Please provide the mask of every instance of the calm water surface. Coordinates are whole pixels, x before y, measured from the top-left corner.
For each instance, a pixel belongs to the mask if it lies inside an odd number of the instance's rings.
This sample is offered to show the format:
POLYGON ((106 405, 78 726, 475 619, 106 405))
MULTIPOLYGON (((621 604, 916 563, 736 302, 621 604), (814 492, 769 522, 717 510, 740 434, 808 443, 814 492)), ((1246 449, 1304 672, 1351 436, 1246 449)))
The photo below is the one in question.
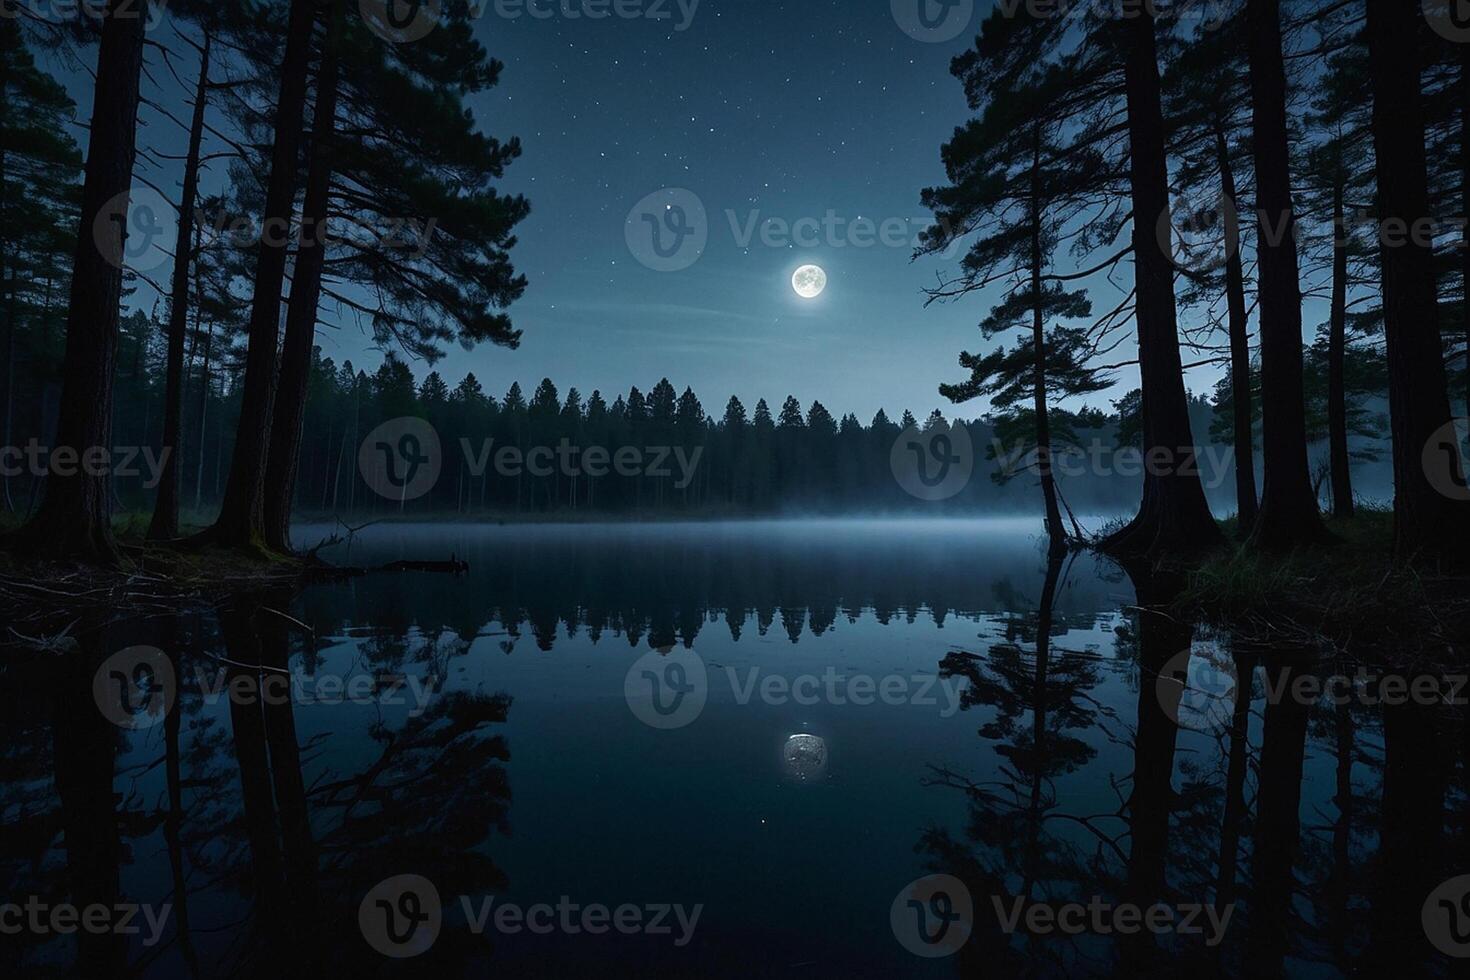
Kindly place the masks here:
MULTIPOLYGON (((363 567, 402 558, 468 560, 468 574, 378 573, 293 593, 240 596, 216 610, 117 624, 84 638, 75 658, 6 654, 0 878, 8 902, 140 903, 168 917, 137 935, 0 933, 0 956, 37 973, 156 977, 278 974, 544 976, 1024 976, 1179 974, 1336 976, 1408 961, 1427 974, 1446 970, 1424 938, 1420 906, 1436 883, 1466 870, 1466 725, 1452 708, 1266 704, 1260 681, 1249 696, 1195 702, 1157 681, 1187 651, 1190 679, 1212 663, 1244 675, 1293 663, 1320 674, 1334 667, 1315 651, 1237 645, 1192 625, 1141 612, 1161 591, 1088 554, 1049 564, 1030 522, 831 522, 643 526, 376 526, 324 555, 363 567), (1230 909, 1217 943, 1202 913, 1203 934, 1005 933, 999 914, 1023 895, 1030 902, 1230 909), (176 680, 132 692, 170 695, 175 709, 110 723, 92 684, 103 659, 138 645, 161 649, 176 680), (952 956, 917 957, 953 905, 908 904, 910 883, 935 873, 955 877, 970 895, 969 938, 952 956), (431 881, 443 914, 436 940, 417 957, 392 960, 374 949, 390 916, 429 915, 427 893, 405 905, 399 875, 431 881), (581 917, 585 906, 604 906, 654 929, 621 930, 581 917), (494 915, 544 906, 549 932, 494 915), (265 676, 292 692, 262 704, 245 695, 265 676)), ((331 529, 303 528, 297 538, 310 545, 331 529)))

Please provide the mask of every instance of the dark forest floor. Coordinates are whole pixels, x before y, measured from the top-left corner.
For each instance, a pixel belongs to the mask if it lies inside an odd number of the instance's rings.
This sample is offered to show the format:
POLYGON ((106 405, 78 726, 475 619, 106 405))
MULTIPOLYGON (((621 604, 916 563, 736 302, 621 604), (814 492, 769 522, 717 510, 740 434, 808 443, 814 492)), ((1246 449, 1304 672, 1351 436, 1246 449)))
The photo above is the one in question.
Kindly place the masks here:
MULTIPOLYGON (((1186 572, 1186 586, 1171 610, 1176 616, 1202 619, 1247 640, 1273 645, 1321 646, 1325 640, 1342 653, 1391 664, 1470 662, 1470 575, 1442 574, 1392 560, 1393 514, 1388 509, 1360 508, 1353 519, 1328 521, 1333 543, 1284 555, 1266 555, 1238 544, 1211 556, 1186 572)), ((1235 541, 1237 529, 1232 518, 1223 525, 1228 536, 1235 541)))

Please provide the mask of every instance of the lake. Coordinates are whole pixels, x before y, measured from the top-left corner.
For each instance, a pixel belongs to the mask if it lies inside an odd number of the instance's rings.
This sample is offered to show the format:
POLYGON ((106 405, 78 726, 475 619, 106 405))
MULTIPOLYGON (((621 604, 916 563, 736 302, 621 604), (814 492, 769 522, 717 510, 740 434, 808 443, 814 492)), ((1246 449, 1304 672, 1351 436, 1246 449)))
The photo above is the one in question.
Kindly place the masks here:
MULTIPOLYGON (((378 525, 322 552, 331 562, 368 567, 400 559, 468 561, 467 573, 377 572, 292 592, 238 595, 218 608, 114 623, 67 657, 7 652, 1 801, 4 827, 0 956, 38 973, 166 977, 278 974, 542 976, 819 976, 1342 975, 1385 967, 1447 973, 1433 934, 1460 921, 1430 892, 1470 870, 1465 709, 1436 698, 1395 701, 1380 671, 1301 644, 1244 642, 1151 612, 1173 586, 1135 578, 1090 553, 1048 562, 1037 522, 1018 520, 573 525, 378 525), (117 923, 132 908, 128 929, 85 929, 65 908, 117 923), (1291 696, 1292 682, 1349 680, 1291 696)), ((308 526, 296 538, 308 546, 333 532, 308 526)))

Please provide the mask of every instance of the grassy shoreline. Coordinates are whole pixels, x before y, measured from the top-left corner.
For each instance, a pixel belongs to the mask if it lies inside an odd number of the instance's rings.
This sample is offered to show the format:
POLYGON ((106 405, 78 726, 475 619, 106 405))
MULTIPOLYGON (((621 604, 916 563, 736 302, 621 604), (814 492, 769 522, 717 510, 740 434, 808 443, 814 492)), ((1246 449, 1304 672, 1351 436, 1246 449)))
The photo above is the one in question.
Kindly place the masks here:
POLYGON ((1169 614, 1220 626, 1249 641, 1284 644, 1325 640, 1344 653, 1392 663, 1426 660, 1463 663, 1470 659, 1470 576, 1437 574, 1392 560, 1393 516, 1389 509, 1361 508, 1353 519, 1326 521, 1333 540, 1323 545, 1282 555, 1265 554, 1236 542, 1237 527, 1233 518, 1221 526, 1233 543, 1184 569, 1185 588, 1170 605, 1169 614))

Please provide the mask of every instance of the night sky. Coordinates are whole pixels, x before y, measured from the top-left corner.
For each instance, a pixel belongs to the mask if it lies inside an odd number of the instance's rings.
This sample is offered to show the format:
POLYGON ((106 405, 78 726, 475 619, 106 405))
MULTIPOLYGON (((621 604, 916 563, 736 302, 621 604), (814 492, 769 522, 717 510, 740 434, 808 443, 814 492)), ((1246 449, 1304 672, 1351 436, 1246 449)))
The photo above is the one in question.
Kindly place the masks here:
POLYGON ((900 30, 885 0, 703 0, 685 31, 674 29, 682 16, 670 0, 672 22, 503 19, 488 11, 478 30, 489 51, 506 64, 502 85, 474 108, 491 132, 520 134, 526 148, 508 183, 533 201, 516 260, 533 284, 513 313, 526 338, 517 353, 477 352, 466 358, 493 391, 545 375, 564 386, 625 392, 666 375, 679 387, 690 384, 714 413, 733 392, 750 408, 763 396, 776 408, 787 393, 868 420, 879 407, 923 413, 942 404, 935 384, 959 373, 953 355, 975 340, 979 306, 923 309, 921 289, 939 266, 911 261, 912 239, 925 222, 918 191, 943 178, 938 147, 966 113, 963 94, 947 67, 970 33, 945 44, 920 43, 900 30), (698 196, 708 216, 708 245, 696 263, 680 271, 658 272, 641 265, 629 250, 624 225, 634 204, 663 188, 683 188, 698 196), (825 219, 829 210, 845 221, 901 219, 903 245, 851 246, 845 224, 815 247, 765 244, 759 231, 741 247, 751 221, 825 219), (821 265, 830 277, 828 290, 815 301, 800 300, 789 286, 792 272, 805 262, 821 265))
MULTIPOLYGON (((600 388, 609 401, 635 384, 646 392, 661 376, 694 389, 712 415, 735 393, 751 411, 762 396, 776 409, 787 394, 868 421, 878 408, 977 417, 987 406, 977 401, 956 411, 937 394, 937 383, 961 379, 957 353, 987 347, 975 326, 999 297, 998 289, 925 310, 922 291, 954 258, 912 261, 912 243, 928 217, 918 201, 921 188, 944 181, 939 147, 968 115, 961 87, 948 73, 950 59, 969 45, 990 2, 979 0, 964 29, 941 42, 918 41, 903 31, 893 9, 913 0, 700 0, 690 19, 675 0, 622 0, 668 12, 667 20, 504 17, 488 0, 476 29, 490 53, 506 65, 499 86, 470 103, 482 129, 500 138, 520 136, 525 153, 510 169, 503 189, 526 194, 533 207, 512 257, 531 285, 510 313, 524 335, 520 350, 451 348, 437 367, 451 386, 471 369, 495 397, 517 380, 528 393, 543 376, 588 395, 600 388), (704 208, 705 251, 677 272, 650 269, 630 249, 627 225, 640 229, 639 203, 650 197, 704 208), (823 266, 831 283, 817 300, 800 300, 789 285, 793 271, 807 262, 823 266), (785 223, 786 235, 768 245, 761 227, 770 218, 785 223), (818 241, 794 240, 802 218, 818 241)), ((326 355, 372 371, 382 358, 351 318, 318 333, 326 355)), ((146 107, 140 139, 167 153, 182 154, 186 135, 146 107)), ((180 91, 157 91, 169 73, 153 71, 147 93, 187 117, 180 91)), ((67 81, 86 118, 90 81, 72 72, 67 81)), ((153 169, 148 178, 176 200, 179 176, 153 169)), ((1207 391, 1218 372, 1202 368, 1188 377, 1193 389, 1207 391)), ((206 193, 219 187, 225 168, 216 165, 203 179, 206 193)), ((157 297, 146 285, 128 302, 147 309, 157 297)), ((340 319, 328 300, 321 313, 328 325, 340 319)))

